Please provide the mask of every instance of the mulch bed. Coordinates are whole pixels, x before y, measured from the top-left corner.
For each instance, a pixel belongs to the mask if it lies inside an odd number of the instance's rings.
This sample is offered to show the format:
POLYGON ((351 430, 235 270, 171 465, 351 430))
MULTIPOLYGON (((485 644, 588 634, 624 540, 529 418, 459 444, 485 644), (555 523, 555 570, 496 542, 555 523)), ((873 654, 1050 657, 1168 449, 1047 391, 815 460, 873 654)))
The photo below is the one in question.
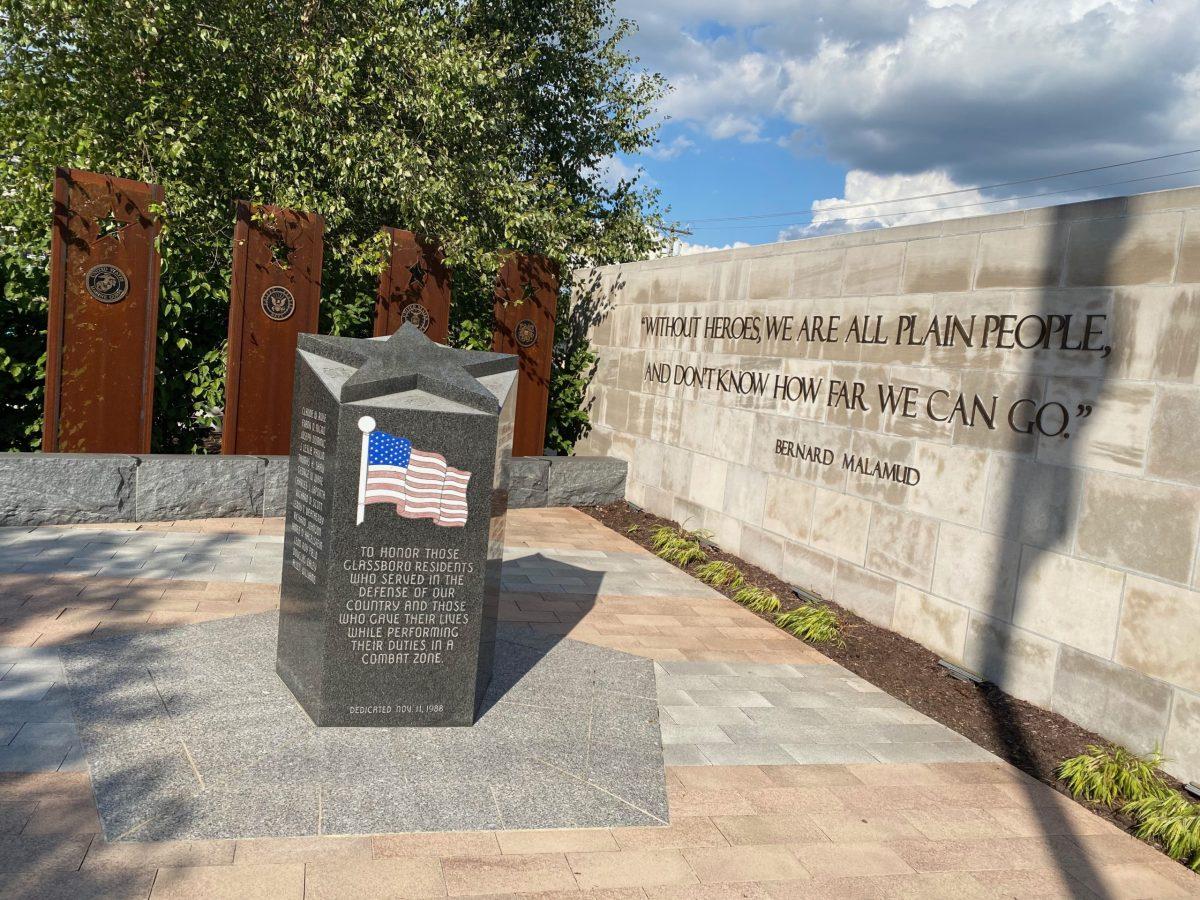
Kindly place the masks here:
MULTIPOLYGON (((1105 738, 1084 729, 1056 713, 1012 697, 988 682, 978 685, 956 679, 938 664, 938 656, 918 643, 865 620, 831 601, 825 601, 842 619, 845 647, 822 645, 817 648, 824 655, 936 721, 940 722, 1064 795, 1071 796, 1055 773, 1060 762, 1084 752, 1086 746, 1110 744, 1105 738)), ((623 503, 581 509, 603 524, 649 550, 653 530, 660 524, 678 528, 678 524, 623 503)), ((793 593, 789 584, 731 554, 706 545, 705 552, 710 560, 728 561, 740 569, 748 582, 773 591, 782 602, 782 612, 804 604, 793 593)), ((1131 832, 1135 822, 1117 811, 1084 803, 1086 807, 1126 831, 1131 832)), ((1159 773, 1173 788, 1182 789, 1181 782, 1164 773, 1159 773)), ((732 590, 714 588, 732 599, 732 590)), ((773 614, 757 614, 766 621, 773 621, 773 614)))

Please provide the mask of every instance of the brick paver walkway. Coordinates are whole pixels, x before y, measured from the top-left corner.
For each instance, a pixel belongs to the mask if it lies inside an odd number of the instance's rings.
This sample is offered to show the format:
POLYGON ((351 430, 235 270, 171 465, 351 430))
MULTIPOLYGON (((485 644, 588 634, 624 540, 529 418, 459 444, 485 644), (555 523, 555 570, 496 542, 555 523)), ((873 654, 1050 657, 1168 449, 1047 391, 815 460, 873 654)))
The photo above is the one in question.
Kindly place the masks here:
POLYGON ((522 627, 607 646, 655 659, 671 818, 670 827, 543 831, 503 831, 158 843, 107 843, 101 838, 90 783, 74 730, 55 645, 86 638, 262 611, 277 606, 281 524, 277 520, 189 522, 125 526, 0 529, 0 897, 354 898, 537 894, 549 897, 852 897, 1200 897, 1200 878, 843 669, 576 510, 553 509, 510 512, 502 617, 522 627))

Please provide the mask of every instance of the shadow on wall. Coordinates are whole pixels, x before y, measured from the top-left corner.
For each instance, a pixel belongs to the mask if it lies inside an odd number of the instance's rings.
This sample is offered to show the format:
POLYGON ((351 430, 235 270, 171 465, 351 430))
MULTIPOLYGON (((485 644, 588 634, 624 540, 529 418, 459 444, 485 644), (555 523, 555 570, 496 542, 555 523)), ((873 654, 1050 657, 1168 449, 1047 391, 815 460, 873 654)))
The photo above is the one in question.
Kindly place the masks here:
MULTIPOLYGON (((1027 594, 1028 579, 1019 575, 1034 571, 1049 549, 1069 545, 1081 489, 1084 437, 1091 420, 1073 415, 1063 438, 1042 437, 1028 445, 1028 456, 1009 458, 999 537, 1016 543, 1020 557, 1013 562, 1018 573, 1014 597, 1013 570, 1007 565, 995 565, 992 584, 984 599, 991 619, 998 623, 985 640, 980 672, 994 684, 1009 685, 1016 675, 1014 655, 1019 651, 1004 633, 1005 624, 1017 621, 1027 594), (1061 441, 1051 466, 1036 461, 1037 454, 1050 441, 1061 441)), ((1075 897, 1109 896, 1095 866, 1094 855, 1082 853, 1072 840, 1078 831, 1061 807, 1041 800, 1042 788, 1029 784, 1029 803, 1038 809, 1039 824, 1059 870, 1079 880, 1064 879, 1065 888, 1075 897)), ((987 685, 984 693, 1007 759, 1023 768, 1035 763, 1030 741, 1006 694, 987 685)), ((1071 207, 1057 207, 1040 271, 1065 274, 1071 207)), ((1020 314, 1059 315, 1070 298, 1055 287, 1044 287, 1020 314)), ((1087 379, 1089 400, 1102 402, 1110 366, 1117 357, 1111 356, 1099 366, 1094 377, 1087 379)), ((1028 370, 1019 378, 1022 384, 1038 382, 1035 350, 1028 370)), ((1127 220, 1120 218, 1118 233, 1111 235, 1110 247, 1117 245, 1127 220)), ((1111 257, 1098 264, 1097 271, 1108 272, 1111 257)), ((1041 381, 1048 388, 1054 377, 1047 377, 1041 381)), ((1099 284, 1110 284, 1111 278, 1101 278, 1099 284)), ((1110 329, 1114 318, 1110 312, 1108 321, 1110 329)))

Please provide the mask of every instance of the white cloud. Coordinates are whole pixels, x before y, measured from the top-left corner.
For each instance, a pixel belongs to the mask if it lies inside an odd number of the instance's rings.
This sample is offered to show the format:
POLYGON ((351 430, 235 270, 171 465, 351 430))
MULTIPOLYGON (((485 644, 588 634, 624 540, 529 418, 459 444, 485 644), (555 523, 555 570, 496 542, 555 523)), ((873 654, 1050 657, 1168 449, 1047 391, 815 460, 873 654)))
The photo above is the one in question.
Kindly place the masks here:
POLYGON ((1017 201, 994 202, 978 191, 959 184, 943 171, 933 171, 912 175, 881 176, 859 170, 853 170, 846 175, 843 197, 813 201, 812 222, 781 228, 777 240, 789 240, 825 233, 860 230, 886 226, 907 225, 943 219, 1006 211, 1017 206, 1017 201), (925 197, 917 201, 908 201, 908 197, 925 197), (945 194, 938 197, 926 196, 932 194, 945 194))
POLYGON ((667 160, 674 159, 695 146, 695 142, 684 135, 679 135, 667 143, 661 143, 648 150, 644 151, 644 155, 660 160, 667 160))
POLYGON ((719 246, 688 242, 677 238, 671 241, 662 256, 685 256, 716 251, 733 249, 750 246, 747 242, 739 241, 719 246))
MULTIPOLYGON (((663 71, 675 89, 664 105, 664 114, 715 138, 757 140, 782 130, 802 132, 805 146, 854 171, 931 180, 938 173, 955 185, 982 185, 1200 147, 1200 0, 804 0, 743 0, 658 0, 652 7, 621 0, 618 9, 638 22, 643 32, 632 41, 645 64, 663 71)), ((1090 179, 1079 177, 1065 186, 1083 187, 1090 179)), ((1168 186, 1151 182, 1135 191, 1168 186)))

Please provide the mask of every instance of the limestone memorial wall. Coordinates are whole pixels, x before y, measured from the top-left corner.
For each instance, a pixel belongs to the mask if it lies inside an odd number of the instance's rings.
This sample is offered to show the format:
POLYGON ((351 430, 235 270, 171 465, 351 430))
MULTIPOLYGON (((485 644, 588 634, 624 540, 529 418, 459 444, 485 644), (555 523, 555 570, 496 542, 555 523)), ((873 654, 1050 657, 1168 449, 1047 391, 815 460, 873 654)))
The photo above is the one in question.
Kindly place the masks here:
POLYGON ((575 300, 594 305, 593 345, 600 358, 591 391, 594 429, 578 451, 628 460, 627 499, 690 528, 711 530, 718 546, 906 636, 1025 698, 1141 752, 1161 746, 1175 775, 1200 780, 1200 451, 1200 189, 1187 189, 576 271, 575 300))

